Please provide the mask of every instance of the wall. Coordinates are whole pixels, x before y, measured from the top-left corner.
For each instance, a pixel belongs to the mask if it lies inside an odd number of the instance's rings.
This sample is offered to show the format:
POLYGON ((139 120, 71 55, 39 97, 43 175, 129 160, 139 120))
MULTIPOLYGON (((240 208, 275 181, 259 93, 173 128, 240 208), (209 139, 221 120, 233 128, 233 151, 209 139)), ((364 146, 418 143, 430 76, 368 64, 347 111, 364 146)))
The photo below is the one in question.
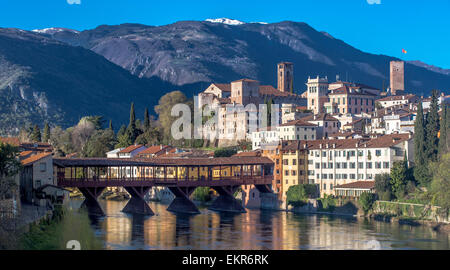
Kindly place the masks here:
POLYGON ((376 201, 373 206, 373 214, 387 214, 392 215, 398 217, 404 217, 422 219, 434 221, 439 222, 450 223, 450 211, 445 215, 440 207, 436 206, 432 206, 420 204, 405 203, 384 201, 376 201))

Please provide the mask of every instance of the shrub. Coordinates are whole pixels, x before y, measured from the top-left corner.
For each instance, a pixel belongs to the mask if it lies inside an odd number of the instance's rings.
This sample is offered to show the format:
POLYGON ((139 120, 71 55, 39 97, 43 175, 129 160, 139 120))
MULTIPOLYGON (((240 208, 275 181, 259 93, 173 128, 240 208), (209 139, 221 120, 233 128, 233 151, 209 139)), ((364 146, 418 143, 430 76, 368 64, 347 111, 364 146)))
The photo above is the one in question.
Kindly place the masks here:
POLYGON ((375 200, 375 196, 373 193, 363 192, 360 196, 360 197, 358 202, 361 207, 365 213, 372 209, 373 204, 375 200))
POLYGON ((236 149, 232 148, 221 148, 223 149, 218 149, 214 151, 214 157, 230 157, 237 153, 236 149))
POLYGON ((325 194, 323 198, 319 199, 319 200, 321 204, 321 210, 330 211, 328 212, 333 212, 336 206, 336 199, 332 196, 334 195, 327 195, 325 194))
POLYGON ((317 188, 316 185, 312 184, 300 184, 298 185, 290 186, 287 192, 287 204, 292 206, 297 207, 301 206, 305 204, 308 198, 312 198, 316 196, 317 192, 317 188))

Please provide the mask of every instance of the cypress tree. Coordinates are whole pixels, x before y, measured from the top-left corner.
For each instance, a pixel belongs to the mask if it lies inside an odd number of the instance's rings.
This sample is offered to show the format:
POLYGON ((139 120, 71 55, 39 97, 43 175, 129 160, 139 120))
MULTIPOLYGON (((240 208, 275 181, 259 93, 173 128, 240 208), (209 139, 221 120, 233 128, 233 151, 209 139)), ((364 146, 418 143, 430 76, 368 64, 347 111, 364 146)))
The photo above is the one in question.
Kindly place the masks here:
POLYGON ((44 127, 42 141, 46 143, 49 141, 50 137, 50 130, 49 126, 47 122, 45 122, 45 126, 44 127))
POLYGON ((426 153, 428 161, 436 161, 437 157, 439 141, 438 135, 439 129, 439 116, 438 112, 439 108, 438 101, 438 97, 439 93, 438 90, 432 90, 432 98, 430 107, 429 111, 427 115, 426 134, 426 153))
POLYGON ((442 116, 440 120, 440 128, 439 147, 438 146, 439 153, 439 157, 440 157, 448 151, 448 131, 450 122, 449 121, 450 114, 449 114, 447 105, 443 105, 442 110, 442 116))
POLYGON ((126 132, 129 138, 128 138, 133 144, 137 136, 136 124, 135 111, 134 107, 134 103, 132 101, 130 111, 130 119, 128 127, 126 132))
POLYGON ((148 109, 149 108, 145 108, 144 119, 144 131, 147 131, 150 127, 150 121, 148 109))
POLYGON ((38 125, 35 125, 31 134, 31 140, 34 142, 40 142, 41 140, 41 134, 40 129, 38 125))
POLYGON ((112 120, 110 120, 109 123, 109 130, 113 130, 112 120))
POLYGON ((417 114, 415 122, 414 133, 414 154, 415 152, 414 161, 415 165, 414 170, 414 177, 420 184, 425 185, 429 182, 428 173, 425 155, 425 138, 424 119, 423 112, 422 103, 418 104, 417 114))

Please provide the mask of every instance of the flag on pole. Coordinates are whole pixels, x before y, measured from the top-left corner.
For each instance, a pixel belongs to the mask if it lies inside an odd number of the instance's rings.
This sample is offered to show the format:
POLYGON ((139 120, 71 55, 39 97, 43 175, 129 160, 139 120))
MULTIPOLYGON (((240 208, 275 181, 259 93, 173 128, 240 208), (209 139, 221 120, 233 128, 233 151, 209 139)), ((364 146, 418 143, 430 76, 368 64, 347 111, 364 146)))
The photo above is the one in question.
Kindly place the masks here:
POLYGON ((402 53, 406 54, 408 52, 404 49, 402 49, 402 53))

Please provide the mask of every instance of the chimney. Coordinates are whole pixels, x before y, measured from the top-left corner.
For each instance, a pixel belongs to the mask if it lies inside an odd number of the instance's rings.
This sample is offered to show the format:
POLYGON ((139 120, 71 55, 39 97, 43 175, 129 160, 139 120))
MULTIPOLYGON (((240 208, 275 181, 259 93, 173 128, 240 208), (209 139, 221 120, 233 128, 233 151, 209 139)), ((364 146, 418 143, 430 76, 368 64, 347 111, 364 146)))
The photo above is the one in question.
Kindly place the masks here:
POLYGON ((162 144, 161 146, 160 144, 160 150, 164 149, 163 148, 162 144))
POLYGON ((321 142, 319 147, 320 147, 321 150, 322 148, 322 144, 321 142))

